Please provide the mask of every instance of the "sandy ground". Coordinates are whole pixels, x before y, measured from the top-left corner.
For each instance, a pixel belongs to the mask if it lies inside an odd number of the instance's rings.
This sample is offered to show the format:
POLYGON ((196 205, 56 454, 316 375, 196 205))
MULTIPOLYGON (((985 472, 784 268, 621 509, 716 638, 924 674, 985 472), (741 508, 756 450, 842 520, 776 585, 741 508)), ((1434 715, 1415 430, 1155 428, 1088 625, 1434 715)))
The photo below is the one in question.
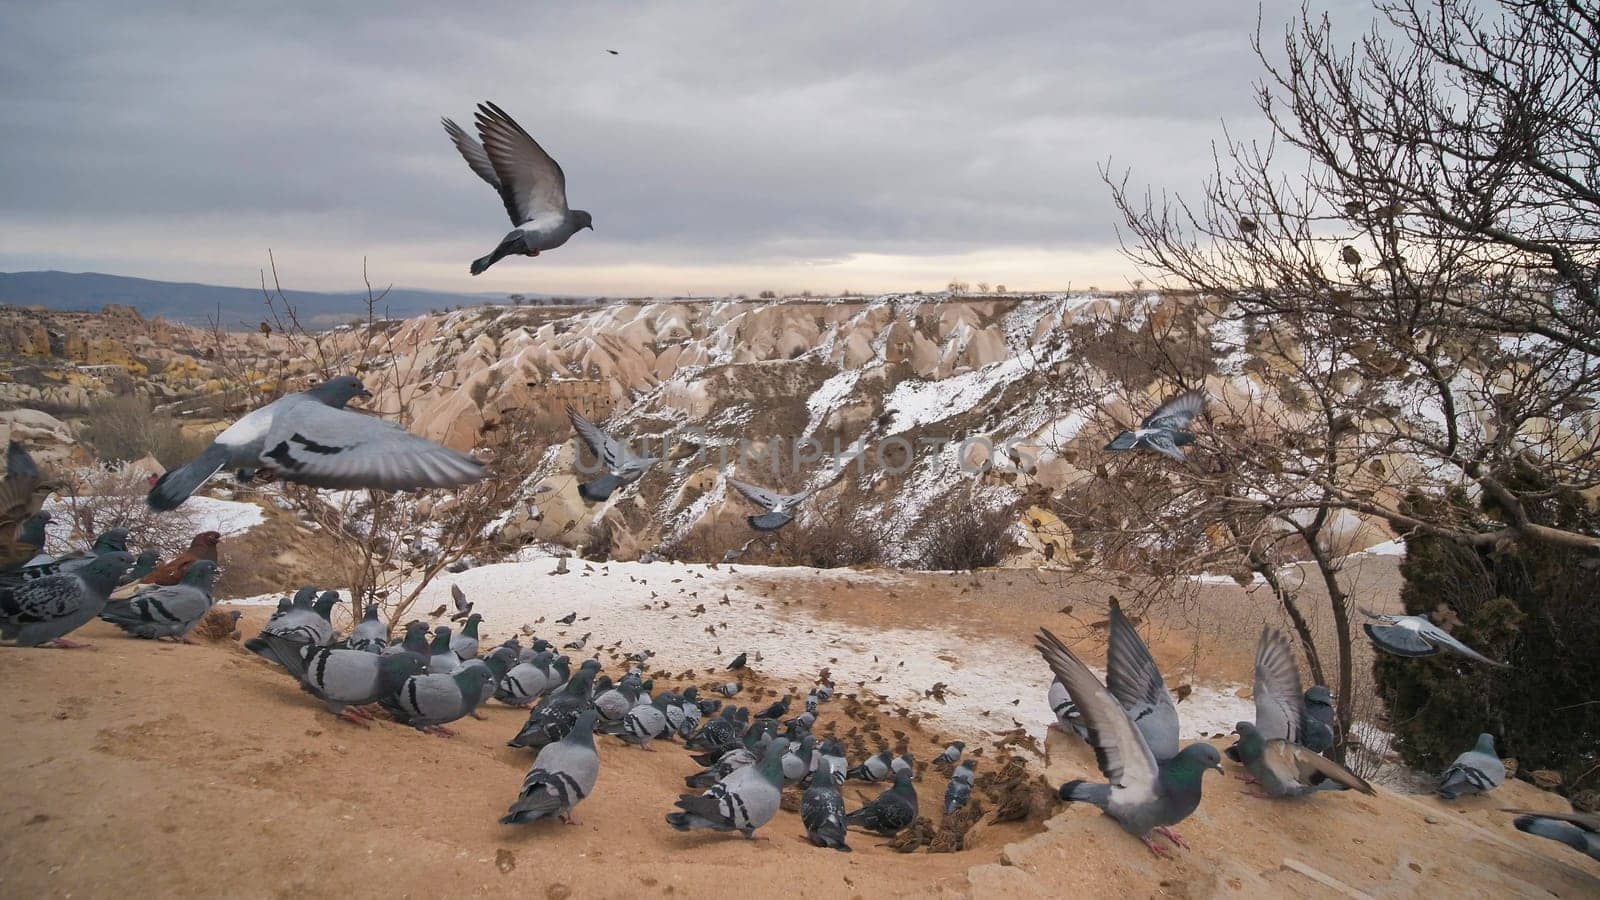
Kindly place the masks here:
MULTIPOLYGON (((12 696, 9 750, 0 766, 9 790, 0 809, 0 896, 463 896, 510 892, 538 897, 707 895, 862 897, 944 894, 979 896, 1594 896, 1600 892, 1600 865, 1553 843, 1517 833, 1496 806, 1562 807, 1562 801, 1514 781, 1490 797, 1447 805, 1427 795, 1321 796, 1301 802, 1253 800, 1234 779, 1208 775, 1205 803, 1181 829, 1194 849, 1161 862, 1091 808, 1075 805, 1027 822, 977 826, 962 853, 900 855, 868 835, 852 835, 853 855, 818 851, 803 842, 797 814, 782 812, 757 841, 672 831, 660 820, 694 766, 676 745, 646 753, 603 738, 601 782, 573 826, 500 827, 495 821, 513 797, 532 754, 503 746, 525 714, 492 703, 454 739, 436 738, 386 721, 366 730, 335 720, 277 670, 232 644, 173 646, 126 639, 97 622, 80 634, 98 645, 94 651, 0 650, 0 673, 12 696)), ((598 564, 553 577, 546 561, 473 570, 456 577, 501 636, 526 625, 552 639, 593 632, 590 646, 615 674, 614 654, 651 648, 650 669, 705 686, 728 679, 720 664, 740 650, 761 651, 739 703, 807 688, 823 664, 859 705, 842 698, 824 707, 826 724, 907 744, 923 760, 946 738, 963 737, 993 766, 992 733, 1043 720, 1043 666, 1028 656, 1027 636, 1038 624, 1061 625, 1091 660, 1102 659, 1104 592, 1028 572, 916 575, 598 564), (940 664, 951 689, 943 705, 920 692, 940 664), (550 622, 569 611, 589 616, 562 634, 550 622)), ((1226 698, 1247 675, 1250 648, 1269 607, 1264 597, 1218 584, 1177 619, 1145 623, 1170 684, 1193 682, 1226 698)), ((1093 760, 1081 745, 1052 733, 1047 771, 1051 782, 1093 773, 1093 760)), ((1377 558, 1359 578, 1379 606, 1394 563, 1377 558)), ((918 785, 925 815, 933 813, 946 782, 929 768, 918 785)), ((876 791, 850 782, 847 799, 876 791)))

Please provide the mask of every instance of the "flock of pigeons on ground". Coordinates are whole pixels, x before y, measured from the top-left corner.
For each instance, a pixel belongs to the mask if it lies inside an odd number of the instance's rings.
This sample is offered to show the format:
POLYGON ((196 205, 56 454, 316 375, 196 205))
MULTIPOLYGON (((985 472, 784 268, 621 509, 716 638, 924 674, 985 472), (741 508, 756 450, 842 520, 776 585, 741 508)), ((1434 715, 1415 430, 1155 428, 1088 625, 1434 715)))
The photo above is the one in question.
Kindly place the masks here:
MULTIPOLYGON (((658 691, 636 666, 612 682, 595 655, 577 666, 542 638, 523 648, 516 637, 480 655, 478 629, 483 617, 457 592, 461 632, 412 621, 396 642, 372 603, 347 636, 337 636, 329 616, 340 595, 307 587, 281 605, 246 648, 281 666, 340 718, 364 723, 376 704, 397 720, 438 735, 491 699, 532 710, 510 744, 538 752, 503 822, 520 825, 556 815, 566 820, 599 783, 598 733, 650 751, 654 742, 681 740, 701 768, 684 779, 689 788, 665 819, 673 829, 754 833, 775 818, 786 786, 802 788, 799 809, 807 838, 816 845, 846 851, 849 827, 895 837, 918 822, 914 759, 884 750, 851 767, 840 741, 811 734, 819 706, 833 695, 832 683, 817 683, 797 716, 788 717, 788 697, 757 712, 698 695, 697 687, 658 691), (858 810, 848 811, 839 787, 848 777, 892 785, 858 810)), ((24 448, 11 442, 0 502, 0 636, 24 646, 80 647, 66 636, 98 616, 138 638, 183 640, 213 605, 218 534, 198 534, 186 554, 163 564, 153 551, 130 555, 126 531, 113 528, 84 550, 57 558, 42 554, 49 514, 40 507, 52 489, 24 448)), ((1199 807, 1204 772, 1221 768, 1221 753, 1203 741, 1180 749, 1177 707, 1142 639, 1113 602, 1105 685, 1049 630, 1040 629, 1036 646, 1056 677, 1048 699, 1061 727, 1090 744, 1106 782, 1071 781, 1059 787, 1059 800, 1094 804, 1161 857, 1169 853, 1152 835, 1186 846, 1172 828, 1199 807)), ((263 475, 323 488, 401 490, 459 486, 485 477, 482 463, 345 406, 368 391, 348 375, 266 404, 222 431, 196 459, 164 474, 148 492, 151 508, 171 511, 224 467, 246 480, 263 475)), ((1227 750, 1264 797, 1285 798, 1329 790, 1374 791, 1366 781, 1324 754, 1336 741, 1330 695, 1320 684, 1303 693, 1287 639, 1270 627, 1261 634, 1255 666, 1255 721, 1237 724, 1238 742, 1227 750)), ((479 110, 480 147, 447 120, 445 125, 475 170, 499 189, 519 227, 475 271, 510 253, 535 253, 564 241, 588 214, 564 209, 560 224, 543 223, 530 209, 554 196, 517 180, 506 159, 558 168, 498 107, 479 110), (546 247, 528 241, 536 234, 561 236, 546 247)), ((1170 399, 1107 446, 1110 451, 1148 450, 1181 459, 1204 398, 1191 391, 1170 399)), ((1368 614, 1367 634, 1382 651, 1415 658, 1448 650, 1480 663, 1498 665, 1422 617, 1368 614)), ((638 455, 578 414, 569 413, 577 434, 603 465, 601 475, 579 486, 582 498, 598 503, 641 478, 659 459, 638 455)), ((1440 777, 1437 791, 1445 799, 1492 790, 1504 781, 1505 770, 1487 733, 1440 777)), ((1600 821, 1593 815, 1519 812, 1516 826, 1600 858, 1600 821)), ((735 489, 764 510, 748 520, 757 531, 775 531, 790 522, 809 492, 787 495, 734 480, 735 489)), ((937 760, 950 774, 944 797, 946 816, 959 815, 972 793, 974 766, 956 741, 937 760)), ((588 635, 561 648, 585 651, 588 635)))

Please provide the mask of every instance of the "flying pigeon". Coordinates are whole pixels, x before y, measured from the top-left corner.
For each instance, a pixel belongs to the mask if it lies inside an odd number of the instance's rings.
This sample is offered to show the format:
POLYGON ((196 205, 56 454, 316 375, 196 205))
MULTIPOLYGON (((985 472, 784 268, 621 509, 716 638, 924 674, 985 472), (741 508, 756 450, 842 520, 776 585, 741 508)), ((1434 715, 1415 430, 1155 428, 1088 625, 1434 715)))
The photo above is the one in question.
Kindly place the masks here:
POLYGON ((835 761, 824 755, 812 783, 801 797, 801 816, 808 840, 815 846, 851 852, 846 842, 848 825, 844 800, 839 790, 835 775, 843 776, 842 770, 835 769, 835 761))
POLYGON ((1376 793, 1369 783, 1335 761, 1299 744, 1305 713, 1298 672, 1288 641, 1281 632, 1269 626, 1264 628, 1258 641, 1254 677, 1255 722, 1238 722, 1235 731, 1240 740, 1232 749, 1267 797, 1295 797, 1326 789, 1342 787, 1370 794, 1376 793))
POLYGON ((452 639, 449 646, 461 661, 477 658, 480 640, 478 632, 478 628, 482 620, 482 616, 472 612, 467 617, 460 633, 452 639))
POLYGON ((90 646, 67 640, 64 636, 95 618, 104 607, 119 578, 133 562, 133 556, 121 550, 100 554, 76 570, 45 576, 16 587, 0 587, 0 637, 28 647, 48 645, 65 649, 76 649, 90 646))
POLYGON ((215 531, 206 531, 195 535, 188 550, 154 569, 141 579, 142 583, 156 585, 177 585, 182 579, 186 571, 198 560, 218 561, 218 545, 221 535, 215 531))
POLYGON ((471 263, 471 274, 477 276, 507 255, 539 256, 540 252, 561 246, 580 229, 593 228, 589 211, 568 209, 565 179, 562 169, 525 130, 493 102, 479 103, 475 118, 481 144, 448 117, 441 120, 445 130, 474 173, 495 188, 500 195, 514 227, 491 253, 471 263))
POLYGON ((1507 663, 1491 660, 1461 642, 1423 616, 1413 615, 1387 615, 1373 613, 1363 609, 1363 614, 1380 624, 1364 623, 1363 628, 1376 646, 1385 652, 1404 657, 1422 657, 1434 655, 1441 649, 1446 649, 1472 660, 1496 667, 1508 667, 1507 663))
POLYGON ((341 376, 302 393, 287 395, 249 413, 219 434, 199 457, 161 476, 146 497, 151 508, 161 511, 175 509, 221 468, 261 467, 274 471, 278 478, 321 488, 399 490, 452 487, 479 481, 486 471, 480 462, 417 436, 383 420, 331 405, 342 398, 368 394, 359 380, 352 376, 341 376))
POLYGON ((1519 809, 1505 809, 1501 811, 1519 815, 1513 824, 1518 830, 1563 843, 1600 862, 1600 814, 1576 812, 1566 813, 1519 809))
POLYGON ((1199 391, 1188 391, 1168 399, 1142 421, 1137 428, 1119 433, 1103 448, 1108 451, 1126 451, 1141 449, 1152 450, 1186 463, 1188 459, 1178 447, 1193 443, 1195 435, 1187 429, 1202 409, 1204 397, 1199 391))
POLYGON ((363 619, 355 625, 345 643, 348 649, 372 653, 381 653, 389 644, 389 626, 380 620, 377 603, 368 602, 363 613, 363 619))
MULTIPOLYGON (((1179 753, 1179 718, 1175 703, 1153 658, 1132 624, 1122 612, 1115 598, 1110 602, 1106 687, 1118 701, 1142 734, 1145 743, 1157 761, 1167 761, 1179 753)), ((1082 713, 1081 700, 1063 680, 1063 685, 1082 713)))
POLYGON ((1054 674, 1066 688, 1081 713, 1100 768, 1108 783, 1091 784, 1078 779, 1064 783, 1057 793, 1061 800, 1090 802, 1104 810, 1128 832, 1136 836, 1158 857, 1170 855, 1149 836, 1153 829, 1179 846, 1187 846, 1169 827, 1186 819, 1200 804, 1203 774, 1208 768, 1221 772, 1220 756, 1213 746, 1203 743, 1191 744, 1169 760, 1159 762, 1134 720, 1120 702, 1064 644, 1046 629, 1040 629, 1035 644, 1054 674))
POLYGON ((917 801, 911 775, 907 773, 898 773, 892 786, 863 807, 847 815, 848 823, 885 836, 893 836, 911 824, 917 818, 917 801))
POLYGON ((748 839, 753 839, 755 831, 774 817, 781 804, 781 761, 788 748, 788 741, 780 737, 768 744, 758 764, 737 769, 702 795, 682 795, 676 803, 679 811, 666 814, 666 822, 679 832, 704 827, 718 832, 739 831, 748 839))
POLYGON ((639 480, 651 466, 661 461, 657 457, 635 455, 627 447, 571 408, 567 414, 579 437, 597 459, 604 471, 598 478, 579 484, 578 490, 581 497, 588 502, 599 502, 608 499, 616 489, 639 480))
POLYGON ((468 600, 459 585, 451 584, 450 590, 455 608, 455 612, 450 617, 453 622, 468 618, 472 613, 474 604, 468 600))
POLYGON ((976 762, 970 759, 963 762, 954 772, 944 794, 944 814, 948 816, 966 805, 970 799, 976 762))
POLYGON ((1496 754, 1493 735, 1484 733, 1479 735, 1475 747, 1459 755, 1451 766, 1440 775, 1436 793, 1444 799, 1454 800, 1462 796, 1485 793, 1498 787, 1504 782, 1506 775, 1505 765, 1496 754))
POLYGON ((100 618, 115 625, 133 636, 146 639, 175 638, 189 644, 188 633, 213 605, 212 590, 220 569, 214 561, 198 560, 188 567, 181 581, 172 586, 151 586, 140 591, 127 601, 109 603, 99 614, 100 618))
POLYGON ((792 521, 794 512, 813 492, 809 489, 793 494, 779 494, 766 488, 729 478, 728 483, 747 499, 766 510, 763 514, 746 517, 750 526, 757 531, 770 532, 776 531, 792 521))
POLYGON ((454 733, 444 726, 471 713, 480 701, 484 686, 491 676, 486 667, 464 666, 449 674, 420 674, 409 677, 395 694, 382 702, 398 720, 425 732, 448 736, 454 733))
POLYGON ((418 695, 412 698, 412 709, 431 699, 422 693, 427 685, 412 679, 423 674, 422 661, 412 654, 381 655, 360 650, 320 646, 280 634, 264 633, 259 639, 269 646, 274 657, 336 716, 356 724, 365 724, 372 716, 360 708, 375 702, 394 702, 393 698, 404 688, 410 687, 418 695))
POLYGON ((562 739, 541 748, 523 781, 518 798, 500 820, 501 824, 525 824, 557 814, 568 824, 577 824, 572 815, 573 809, 594 790, 599 775, 599 760, 593 740, 596 712, 589 710, 580 714, 569 732, 562 739))

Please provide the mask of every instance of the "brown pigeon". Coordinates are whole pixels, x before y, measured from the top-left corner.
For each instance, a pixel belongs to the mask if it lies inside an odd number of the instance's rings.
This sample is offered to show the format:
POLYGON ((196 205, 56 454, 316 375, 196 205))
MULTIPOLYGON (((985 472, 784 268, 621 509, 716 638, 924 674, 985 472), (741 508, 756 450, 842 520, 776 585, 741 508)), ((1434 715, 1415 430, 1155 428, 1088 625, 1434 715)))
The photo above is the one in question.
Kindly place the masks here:
POLYGON ((142 579, 141 583, 165 586, 177 585, 192 564, 201 559, 217 563, 218 555, 217 549, 221 534, 215 531, 200 532, 194 537, 188 550, 157 567, 142 579))

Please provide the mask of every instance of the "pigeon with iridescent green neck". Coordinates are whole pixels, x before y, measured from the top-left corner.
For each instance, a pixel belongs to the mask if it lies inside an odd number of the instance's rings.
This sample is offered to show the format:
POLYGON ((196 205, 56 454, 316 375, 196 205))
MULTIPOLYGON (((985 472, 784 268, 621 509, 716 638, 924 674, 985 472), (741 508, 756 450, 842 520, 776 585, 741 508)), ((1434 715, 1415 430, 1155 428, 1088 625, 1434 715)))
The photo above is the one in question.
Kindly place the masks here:
POLYGON ((472 613, 466 619, 459 634, 451 639, 450 648, 462 662, 478 657, 479 649, 479 626, 482 620, 482 616, 476 613, 472 613))

